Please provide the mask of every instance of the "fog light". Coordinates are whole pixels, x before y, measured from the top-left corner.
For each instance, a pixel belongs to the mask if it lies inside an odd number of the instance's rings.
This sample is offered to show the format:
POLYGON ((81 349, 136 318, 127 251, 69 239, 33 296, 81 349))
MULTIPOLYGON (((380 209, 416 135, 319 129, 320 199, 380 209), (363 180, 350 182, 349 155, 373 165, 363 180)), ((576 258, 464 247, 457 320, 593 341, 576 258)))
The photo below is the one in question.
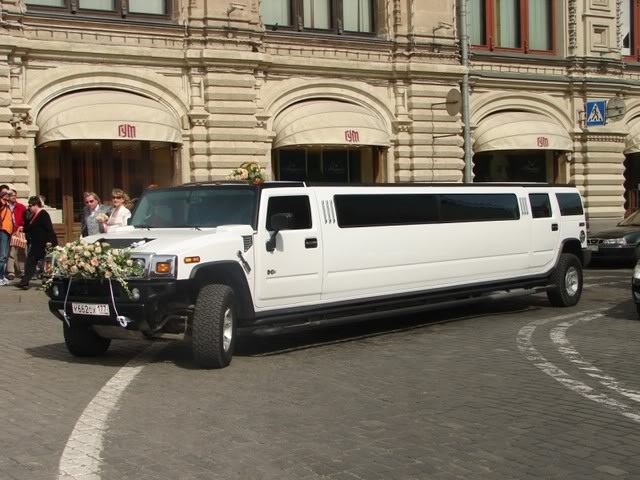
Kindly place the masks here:
POLYGON ((633 276, 634 279, 640 279, 640 262, 638 262, 635 267, 634 269, 633 276))
POLYGON ((131 298, 135 301, 139 300, 141 296, 140 290, 136 288, 132 288, 131 291, 131 298))
POLYGON ((56 297, 60 296, 60 290, 58 286, 56 285, 55 284, 52 288, 52 294, 55 298, 56 297))

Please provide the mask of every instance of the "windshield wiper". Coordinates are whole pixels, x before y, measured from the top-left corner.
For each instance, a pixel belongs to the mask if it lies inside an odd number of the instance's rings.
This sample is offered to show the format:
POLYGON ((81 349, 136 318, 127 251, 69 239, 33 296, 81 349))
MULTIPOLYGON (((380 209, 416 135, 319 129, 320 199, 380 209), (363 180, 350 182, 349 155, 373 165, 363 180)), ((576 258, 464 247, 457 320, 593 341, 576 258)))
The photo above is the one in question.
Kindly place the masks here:
POLYGON ((146 229, 150 231, 152 227, 150 226, 152 225, 145 224, 141 224, 139 225, 134 225, 134 228, 146 229))

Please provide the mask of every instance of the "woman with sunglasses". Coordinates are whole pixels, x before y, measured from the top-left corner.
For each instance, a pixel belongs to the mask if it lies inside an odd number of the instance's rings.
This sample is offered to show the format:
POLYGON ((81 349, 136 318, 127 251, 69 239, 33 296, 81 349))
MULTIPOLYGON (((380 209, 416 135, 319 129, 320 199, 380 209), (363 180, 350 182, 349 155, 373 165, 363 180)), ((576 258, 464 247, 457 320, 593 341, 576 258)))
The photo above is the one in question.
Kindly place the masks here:
POLYGON ((127 225, 127 221, 131 216, 130 207, 131 209, 131 202, 129 196, 121 189, 115 187, 112 191, 112 209, 109 216, 102 226, 104 232, 108 232, 111 227, 123 226, 127 225))
POLYGON ((35 272, 39 261, 45 258, 47 247, 53 247, 57 245, 57 237, 53 228, 52 222, 48 212, 44 209, 40 197, 33 196, 28 199, 28 211, 31 213, 29 221, 23 227, 19 227, 18 231, 24 231, 29 240, 29 247, 26 260, 24 275, 22 279, 16 286, 25 290, 29 289, 29 283, 35 272))

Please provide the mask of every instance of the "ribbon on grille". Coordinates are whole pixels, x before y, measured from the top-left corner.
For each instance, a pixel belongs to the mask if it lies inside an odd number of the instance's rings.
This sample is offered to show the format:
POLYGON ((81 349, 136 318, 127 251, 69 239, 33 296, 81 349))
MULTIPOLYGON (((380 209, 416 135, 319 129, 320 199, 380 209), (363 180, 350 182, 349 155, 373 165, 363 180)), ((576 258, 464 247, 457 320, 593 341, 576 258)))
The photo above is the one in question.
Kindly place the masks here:
POLYGON ((119 315, 117 311, 115 301, 112 284, 111 278, 108 279, 109 284, 111 299, 113 308, 116 315, 116 318, 118 322, 121 327, 126 328, 129 322, 129 320, 124 316, 119 315))

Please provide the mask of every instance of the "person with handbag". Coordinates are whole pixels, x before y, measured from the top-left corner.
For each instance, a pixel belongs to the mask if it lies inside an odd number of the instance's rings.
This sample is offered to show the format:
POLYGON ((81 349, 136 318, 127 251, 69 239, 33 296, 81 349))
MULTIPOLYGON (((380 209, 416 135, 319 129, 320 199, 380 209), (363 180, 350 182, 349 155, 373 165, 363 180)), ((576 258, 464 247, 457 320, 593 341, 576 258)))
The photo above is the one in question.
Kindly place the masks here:
POLYGON ((44 259, 48 245, 52 247, 57 245, 57 239, 50 216, 46 210, 42 208, 43 205, 40 197, 34 196, 29 198, 28 205, 31 215, 30 221, 18 230, 23 231, 30 237, 30 243, 27 255, 23 279, 15 286, 25 290, 29 289, 29 283, 35 273, 39 261, 44 259))
POLYGON ((14 225, 14 232, 10 241, 10 249, 7 262, 6 271, 6 278, 11 281, 17 276, 23 275, 26 256, 26 239, 24 233, 17 230, 24 225, 24 219, 27 208, 25 205, 17 201, 17 190, 11 189, 8 195, 8 206, 12 212, 14 225))
POLYGON ((10 190, 7 185, 0 185, 0 286, 4 286, 10 283, 5 274, 6 264, 10 246, 10 239, 14 229, 12 213, 8 205, 8 195, 10 190))

